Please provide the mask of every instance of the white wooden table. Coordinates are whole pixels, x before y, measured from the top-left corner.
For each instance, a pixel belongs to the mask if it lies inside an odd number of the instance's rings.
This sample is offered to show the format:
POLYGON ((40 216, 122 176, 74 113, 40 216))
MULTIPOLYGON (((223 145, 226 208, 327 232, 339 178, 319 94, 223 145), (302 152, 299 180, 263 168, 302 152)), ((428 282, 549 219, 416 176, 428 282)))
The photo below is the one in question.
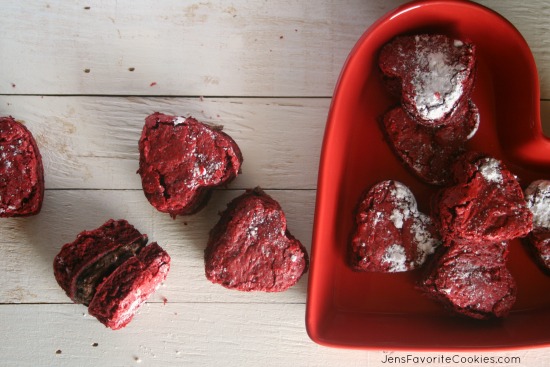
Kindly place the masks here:
MULTIPOLYGON (((290 230, 310 249, 319 155, 326 118, 337 77, 350 49, 367 27, 379 17, 406 1, 364 0, 327 1, 285 0, 271 1, 97 0, 0 0, 0 115, 11 115, 25 123, 35 135, 45 162, 46 192, 42 213, 32 218, 0 219, 0 366, 384 366, 387 355, 406 356, 408 352, 340 350, 322 347, 309 340, 304 325, 307 276, 289 291, 278 294, 246 294, 228 290, 207 281, 204 276, 203 251, 209 230, 228 201, 247 188, 259 185, 280 202, 287 214, 290 230), (53 277, 52 260, 63 244, 72 241, 80 230, 96 228, 109 218, 124 218, 164 246, 173 258, 169 278, 125 329, 113 332, 88 315, 85 307, 71 304, 53 277), (216 191, 208 207, 197 215, 173 219, 154 210, 144 198, 139 177, 137 144, 145 116, 155 111, 186 115, 224 126, 241 147, 244 155, 243 174, 226 189, 216 191)), ((522 32, 532 49, 540 72, 543 120, 550 125, 550 1, 483 0, 479 1, 504 15, 522 32)), ((541 366, 550 364, 550 348, 504 352, 457 354, 461 356, 520 356, 521 363, 498 365, 541 366)), ((411 352, 414 357, 433 355, 411 352)))

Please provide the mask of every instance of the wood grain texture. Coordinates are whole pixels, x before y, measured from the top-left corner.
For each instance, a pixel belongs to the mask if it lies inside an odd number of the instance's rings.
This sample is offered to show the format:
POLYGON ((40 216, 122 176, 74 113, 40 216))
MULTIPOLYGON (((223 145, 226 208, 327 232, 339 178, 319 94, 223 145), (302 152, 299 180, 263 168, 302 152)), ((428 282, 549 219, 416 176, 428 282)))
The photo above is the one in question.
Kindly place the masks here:
MULTIPOLYGON (((230 367, 257 366, 337 366, 355 367, 394 365, 402 366, 406 365, 442 367, 456 364, 440 363, 421 363, 395 364, 383 363, 387 357, 436 358, 443 356, 453 358, 498 357, 520 357, 520 363, 503 363, 495 365, 512 366, 544 366, 547 359, 540 357, 540 350, 477 353, 377 352, 325 348, 310 342, 303 326, 303 314, 306 307, 302 304, 275 305, 176 303, 147 303, 140 310, 130 325, 116 332, 107 329, 86 313, 85 307, 75 305, 0 305, 0 331, 9 337, 2 342, 3 361, 15 362, 18 367, 53 366, 91 366, 106 365, 114 367, 123 366, 226 366, 230 367), (14 324, 18 327, 6 327, 14 324)), ((487 365, 474 362, 470 365, 487 365)))
MULTIPOLYGON (((9 1, 2 6, 4 16, 0 28, 0 53, 13 56, 3 58, 0 76, 0 94, 60 94, 224 96, 331 96, 341 68, 351 48, 371 23, 406 0, 348 0, 336 2, 289 0, 272 2, 254 1, 196 1, 165 0, 160 3, 154 0, 105 2, 32 0, 23 2, 9 1), (38 28, 41 32, 28 32, 38 28)), ((527 6, 514 0, 484 0, 478 2, 497 10, 520 30, 531 47, 541 75, 542 98, 550 99, 550 58, 546 35, 550 33, 550 6, 546 1, 538 0, 527 6)))

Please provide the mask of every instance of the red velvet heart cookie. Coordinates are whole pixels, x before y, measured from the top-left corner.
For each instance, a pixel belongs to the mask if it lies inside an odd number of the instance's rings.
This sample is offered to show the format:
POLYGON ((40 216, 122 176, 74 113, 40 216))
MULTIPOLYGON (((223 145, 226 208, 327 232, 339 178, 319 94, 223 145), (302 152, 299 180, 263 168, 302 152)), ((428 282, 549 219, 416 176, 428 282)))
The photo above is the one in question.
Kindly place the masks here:
POLYGON ((30 131, 23 125, 10 117, 0 117, 0 217, 14 217, 35 215, 40 212, 44 195, 44 172, 41 155, 37 145, 30 131))
POLYGON ((464 240, 478 243, 489 242, 500 242, 520 237, 530 233, 532 226, 532 215, 526 204, 522 190, 516 178, 505 166, 501 161, 477 152, 467 152, 458 159, 452 169, 455 185, 442 190, 435 196, 434 205, 434 217, 442 235, 446 241, 459 241, 464 240))
POLYGON ((169 269, 170 257, 155 241, 147 246, 135 256, 130 258, 115 269, 111 275, 98 285, 96 292, 89 306, 89 313, 96 318, 106 326, 114 330, 120 329, 129 323, 138 309, 160 285, 165 279, 169 269))
POLYGON ((379 56, 379 66, 393 88, 398 84, 402 104, 405 109, 415 120, 428 126, 436 126, 446 124, 456 109, 467 101, 475 78, 475 49, 474 45, 442 35, 434 35, 422 34, 411 36, 401 36, 397 37, 383 47, 379 56))
POLYGON ((139 307, 165 278, 169 270, 170 256, 155 243, 147 245, 147 236, 141 233, 125 220, 111 220, 96 229, 81 232, 73 242, 64 245, 54 261, 54 275, 59 285, 74 302, 89 306, 89 313, 113 330, 124 327, 131 319, 139 307))
POLYGON ((307 252, 303 245, 291 235, 286 226, 286 217, 279 204, 272 198, 257 187, 253 190, 248 190, 242 195, 232 200, 222 214, 220 220, 211 231, 207 247, 205 251, 205 272, 206 278, 227 288, 243 291, 255 291, 276 292, 283 291, 294 285, 307 270, 308 266, 308 257, 307 252))
POLYGON ((527 241, 535 258, 543 270, 550 273, 550 180, 538 180, 531 183, 525 190, 525 197, 528 207, 533 215, 533 231, 527 236, 527 241))
POLYGON ((428 216, 418 211, 415 197, 409 189, 400 182, 389 180, 378 183, 368 191, 358 206, 356 218, 356 227, 352 237, 350 249, 350 264, 354 270, 365 271, 392 272, 401 272, 415 269, 423 265, 426 259, 440 243, 439 237, 431 220, 428 216))
POLYGON ((234 179, 240 171, 241 164, 243 159, 239 147, 231 137, 221 131, 221 128, 210 126, 200 122, 191 117, 186 118, 155 113, 147 117, 139 143, 140 159, 140 166, 138 172, 141 177, 143 190, 148 200, 158 211, 169 213, 173 218, 177 215, 189 215, 197 212, 206 204, 214 188, 228 183, 234 179))
POLYGON ((389 143, 395 153, 409 170, 424 182, 436 185, 445 185, 453 178, 450 174, 450 168, 456 159, 465 149, 464 145, 475 133, 479 125, 479 113, 474 103, 470 102, 455 112, 450 122, 444 126, 430 127, 417 123, 402 107, 396 107, 385 114, 382 123, 382 128, 389 143))
POLYGON ((474 318, 481 319, 506 316, 514 304, 516 297, 516 284, 510 272, 506 266, 506 259, 509 245, 505 242, 488 243, 481 247, 475 243, 463 242, 461 243, 452 243, 439 249, 434 262, 426 278, 422 284, 423 290, 430 296, 441 302, 448 308, 459 314, 474 318))
POLYGON ((64 245, 54 261, 54 274, 58 283, 73 302, 88 305, 92 298, 98 284, 107 277, 120 265, 129 258, 135 256, 146 244, 148 240, 147 236, 142 234, 124 219, 115 221, 111 219, 97 229, 81 232, 73 242, 64 245))

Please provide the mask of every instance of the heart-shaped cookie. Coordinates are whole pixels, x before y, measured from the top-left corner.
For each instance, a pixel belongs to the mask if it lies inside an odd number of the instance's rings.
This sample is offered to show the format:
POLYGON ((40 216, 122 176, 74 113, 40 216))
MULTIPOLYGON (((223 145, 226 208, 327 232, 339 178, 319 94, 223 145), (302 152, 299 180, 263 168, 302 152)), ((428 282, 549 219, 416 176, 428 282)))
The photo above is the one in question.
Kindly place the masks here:
POLYGON ((416 200, 412 192, 402 183, 390 179, 377 184, 369 190, 359 204, 356 216, 356 226, 352 237, 350 249, 350 264, 354 270, 363 271, 392 272, 400 272, 412 270, 420 267, 440 243, 435 227, 428 216, 418 211, 416 200))
POLYGON ((211 231, 207 247, 205 251, 205 272, 206 278, 227 288, 243 291, 255 291, 276 292, 283 291, 294 285, 307 270, 308 266, 308 257, 307 252, 303 245, 291 235, 286 226, 286 217, 279 204, 259 188, 255 188, 246 192, 229 203, 226 210, 222 213, 219 221, 211 231))
POLYGON ((404 108, 415 120, 428 126, 436 126, 446 124, 456 109, 467 101, 475 78, 475 49, 474 45, 442 35, 422 34, 418 35, 397 37, 383 47, 379 57, 379 65, 386 78, 390 81, 391 89, 395 89, 396 84, 400 86, 401 101, 404 108))
POLYGON ((526 204, 523 192, 516 178, 505 166, 501 161, 477 152, 469 151, 461 156, 453 166, 452 171, 456 185, 441 190, 434 198, 434 216, 444 239, 451 241, 472 241, 477 243, 488 242, 499 242, 521 237, 529 233, 532 228, 532 215, 526 204))
POLYGON ((115 269, 111 275, 98 285, 96 292, 88 308, 88 312, 106 326, 114 330, 122 328, 130 322, 139 308, 160 285, 165 279, 169 270, 170 256, 154 241, 147 246, 135 256, 130 258, 115 269))
POLYGON ((120 329, 130 322, 138 308, 154 291, 166 277, 170 266, 170 256, 156 243, 147 244, 147 236, 141 233, 125 220, 110 220, 96 229, 81 232, 73 242, 64 245, 54 261, 54 275, 59 285, 74 302, 86 305, 90 314, 111 329, 120 329))
POLYGON ((477 244, 472 242, 463 242, 461 243, 452 243, 439 249, 435 260, 431 267, 427 277, 422 284, 422 288, 427 294, 441 302, 450 309, 458 313, 472 318, 483 319, 506 316, 516 301, 516 283, 506 265, 506 259, 508 252, 508 242, 488 243, 481 247, 477 244))
POLYGON ((382 128, 389 143, 395 153, 409 170, 424 182, 436 185, 445 185, 453 178, 450 174, 450 167, 459 155, 465 151, 464 145, 475 133, 479 125, 479 114, 476 106, 470 101, 465 107, 458 110, 453 114, 453 118, 448 124, 437 127, 428 127, 418 123, 401 107, 396 107, 385 114, 382 123, 382 128))
POLYGON ((528 207, 533 215, 533 230, 526 239, 532 251, 533 255, 543 270, 550 274, 550 180, 536 180, 529 185, 525 190, 525 197, 528 207))
POLYGON ((206 204, 214 188, 229 183, 238 175, 243 159, 240 149, 233 139, 218 127, 213 127, 200 122, 191 117, 186 118, 155 113, 147 117, 139 143, 140 159, 140 166, 138 172, 141 177, 143 190, 150 203, 159 211, 169 213, 173 218, 177 215, 189 215, 197 212, 206 204))
POLYGON ((54 274, 58 283, 73 302, 88 305, 93 297, 96 287, 103 279, 107 277, 120 265, 129 258, 136 255, 146 244, 148 240, 147 236, 142 234, 125 220, 111 220, 96 229, 81 232, 73 242, 64 245, 54 261, 54 274))
POLYGON ((10 117, 0 117, 0 217, 14 217, 35 215, 40 212, 44 195, 44 173, 41 155, 37 145, 31 133, 26 127, 10 117))

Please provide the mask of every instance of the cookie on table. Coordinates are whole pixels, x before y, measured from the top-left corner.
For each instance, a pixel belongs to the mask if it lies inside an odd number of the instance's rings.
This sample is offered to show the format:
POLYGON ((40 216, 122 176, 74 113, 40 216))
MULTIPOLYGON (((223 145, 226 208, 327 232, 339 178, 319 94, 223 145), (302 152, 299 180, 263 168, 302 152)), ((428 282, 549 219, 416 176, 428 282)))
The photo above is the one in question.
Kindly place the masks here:
POLYGON ((435 127, 428 127, 418 123, 401 107, 395 107, 383 116, 382 128, 392 149, 407 169, 423 181, 429 184, 438 185, 447 185, 452 178, 450 168, 454 162, 465 150, 465 144, 477 131, 479 124, 479 113, 477 107, 471 101, 454 113, 452 122, 446 125, 435 127))
POLYGON ((467 102, 474 83, 476 58, 474 45, 463 41, 442 35, 421 34, 408 36, 398 36, 382 47, 379 57, 379 66, 391 89, 395 89, 401 98, 401 104, 410 115, 417 121, 428 126, 435 126, 447 124, 455 110, 467 102))
POLYGON ((215 127, 202 123, 191 117, 180 117, 162 114, 157 112, 147 117, 145 123, 139 143, 140 160, 138 173, 141 177, 143 190, 151 205, 161 212, 169 213, 173 217, 180 215, 189 215, 197 212, 206 204, 214 188, 228 184, 240 173, 241 165, 243 160, 241 152, 235 141, 228 135, 221 131, 221 127, 215 127))
POLYGON ((460 243, 452 243, 447 246, 441 246, 431 267, 426 278, 422 281, 421 288, 426 294, 442 303, 445 307, 455 313, 477 319, 483 319, 498 318, 506 316, 515 303, 517 290, 516 283, 506 265, 506 260, 508 252, 508 242, 485 243, 482 247, 478 243, 462 242, 460 243))
POLYGON ((309 261, 306 249, 287 229, 286 217, 279 203, 259 188, 247 191, 230 202, 217 223, 210 232, 208 243, 205 252, 205 274, 207 279, 214 283, 219 284, 227 288, 242 291, 253 291, 276 292, 284 291, 296 284, 303 274, 307 271, 309 261))
POLYGON ((160 285, 165 279, 169 269, 170 257, 155 241, 142 249, 137 255, 130 258, 117 267, 103 282, 98 285, 94 296, 89 305, 89 313, 109 328, 116 330, 126 326, 132 319, 138 309, 160 285))
POLYGON ((170 264, 170 256, 155 243, 147 244, 148 238, 125 220, 116 220, 110 219, 97 229, 81 232, 73 242, 64 245, 54 260, 54 274, 58 283, 73 302, 88 306, 89 313, 111 329, 118 329, 125 326, 132 318, 139 307, 161 283, 167 275, 170 264))
POLYGON ((527 205, 521 188, 516 178, 500 160, 477 152, 469 151, 462 155, 455 163, 452 168, 452 174, 454 178, 454 184, 441 190, 435 195, 433 205, 433 216, 445 241, 471 241, 477 243, 505 241, 527 235, 532 229, 532 214, 527 205))
POLYGON ((0 217, 18 217, 35 215, 39 213, 41 209, 44 195, 44 172, 41 155, 32 133, 22 124, 10 116, 0 118, 0 217))
POLYGON ((142 234, 125 220, 116 220, 111 219, 97 229, 84 231, 78 234, 73 242, 65 244, 54 260, 54 274, 58 283, 73 302, 88 305, 92 298, 99 283, 130 257, 135 256, 148 242, 147 235, 142 234))
POLYGON ((356 224, 352 237, 349 253, 350 264, 353 269, 359 271, 388 272, 401 272, 413 270, 423 265, 428 256, 432 254, 441 241, 433 223, 430 217, 418 211, 416 199, 408 187, 398 181, 388 180, 374 185, 361 200, 358 206, 356 217, 356 224))
POLYGON ((527 206, 533 214, 533 229, 526 239, 529 244, 535 258, 541 267, 548 273, 550 273, 550 180, 538 180, 531 183, 525 190, 525 195, 527 206))

